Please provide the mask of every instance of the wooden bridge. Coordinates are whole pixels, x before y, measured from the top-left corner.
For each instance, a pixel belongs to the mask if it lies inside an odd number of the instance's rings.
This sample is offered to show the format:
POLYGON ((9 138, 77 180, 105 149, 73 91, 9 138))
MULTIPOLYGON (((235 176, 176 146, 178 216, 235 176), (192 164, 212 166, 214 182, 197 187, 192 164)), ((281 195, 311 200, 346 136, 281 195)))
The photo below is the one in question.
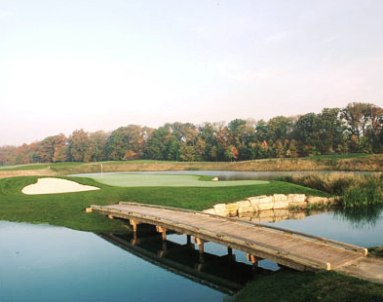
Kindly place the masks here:
POLYGON ((368 252, 365 248, 283 229, 219 216, 196 211, 133 203, 121 202, 116 205, 102 206, 92 205, 91 210, 104 214, 111 218, 127 219, 136 232, 138 225, 142 223, 154 225, 165 241, 167 230, 188 235, 188 241, 193 237, 202 254, 205 242, 213 242, 227 246, 230 254, 234 248, 247 253, 249 260, 255 264, 259 259, 269 259, 281 265, 298 270, 334 270, 358 261, 367 256, 368 252))

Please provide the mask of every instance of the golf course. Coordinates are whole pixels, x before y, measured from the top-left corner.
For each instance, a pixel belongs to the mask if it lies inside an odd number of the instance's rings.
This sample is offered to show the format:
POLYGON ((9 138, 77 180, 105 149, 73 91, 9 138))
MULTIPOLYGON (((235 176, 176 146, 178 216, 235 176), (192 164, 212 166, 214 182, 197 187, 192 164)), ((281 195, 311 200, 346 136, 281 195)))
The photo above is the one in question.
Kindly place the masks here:
MULTIPOLYGON (((16 172, 27 176, 4 177, 0 179, 0 220, 7 221, 54 225, 82 231, 101 233, 110 232, 119 233, 128 231, 126 224, 122 221, 105 219, 102 215, 85 213, 85 209, 92 204, 101 205, 115 204, 121 201, 130 201, 198 210, 202 210, 213 207, 216 203, 228 203, 238 201, 253 196, 279 194, 303 194, 313 196, 331 196, 331 193, 284 181, 272 179, 224 180, 214 176, 214 172, 205 173, 194 170, 190 172, 182 171, 163 172, 162 167, 165 163, 158 163, 159 171, 145 172, 114 172, 130 165, 141 166, 144 171, 149 163, 153 169, 154 162, 134 163, 98 163, 91 166, 84 164, 63 164, 18 166, 2 169, 1 174, 16 172), (44 178, 46 183, 53 179, 57 190, 53 193, 44 193, 44 178), (60 181, 73 182, 77 191, 72 191, 67 183, 66 191, 60 192, 60 181), (35 194, 24 194, 22 189, 35 186, 40 182, 43 186, 35 188, 35 194), (80 190, 82 185, 87 187, 87 191, 80 190), (98 171, 89 174, 89 170, 95 170, 95 166, 98 171), (102 164, 103 171, 99 171, 102 164)), ((267 277, 257 277, 235 296, 236 301, 253 301, 257 299, 264 301, 271 301, 283 294, 286 301, 335 301, 340 296, 344 302, 357 295, 360 301, 380 301, 383 297, 383 286, 334 273, 300 273, 292 271, 282 271, 267 277), (306 284, 293 290, 293 284, 306 284)), ((227 163, 227 168, 232 167, 227 163)))

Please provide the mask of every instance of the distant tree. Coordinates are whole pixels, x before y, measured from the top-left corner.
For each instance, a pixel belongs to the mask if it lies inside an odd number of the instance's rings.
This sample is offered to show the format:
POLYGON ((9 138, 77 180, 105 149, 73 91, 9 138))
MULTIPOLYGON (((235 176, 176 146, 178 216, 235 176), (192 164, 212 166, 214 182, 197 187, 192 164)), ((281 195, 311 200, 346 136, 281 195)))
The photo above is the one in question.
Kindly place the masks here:
POLYGON ((6 146, 0 147, 0 165, 21 164, 20 163, 78 161, 84 162, 108 160, 127 160, 143 158, 160 160, 205 161, 245 160, 278 157, 294 157, 318 154, 357 152, 376 153, 383 152, 383 109, 373 103, 349 103, 345 108, 324 108, 319 114, 308 113, 298 117, 290 117, 278 116, 272 118, 267 122, 260 120, 256 123, 252 120, 234 119, 227 124, 223 122, 215 123, 205 123, 197 127, 191 123, 168 123, 155 129, 134 125, 119 128, 109 133, 99 131, 92 133, 88 133, 81 129, 74 131, 68 139, 62 134, 47 137, 40 141, 19 146, 6 146))
POLYGON ((68 160, 74 162, 87 162, 91 161, 90 144, 88 133, 86 132, 82 129, 73 131, 68 140, 68 160))
POLYGON ((359 137, 364 135, 366 130, 366 126, 368 123, 368 118, 370 107, 373 105, 368 103, 359 103, 356 102, 348 104, 341 112, 341 116, 346 122, 351 135, 355 135, 359 140, 359 137))
POLYGON ((106 143, 106 157, 111 160, 123 160, 127 158, 125 156, 129 150, 131 154, 135 154, 134 158, 141 158, 143 154, 146 140, 147 128, 136 125, 129 125, 126 127, 121 127, 113 131, 109 137, 106 143))
POLYGON ((273 148, 275 151, 275 156, 278 158, 284 158, 286 154, 286 151, 284 146, 281 140, 279 139, 277 139, 274 144, 273 147, 273 148))
POLYGON ((238 149, 233 145, 231 145, 227 147, 225 151, 225 158, 230 161, 237 160, 238 158, 238 153, 239 155, 238 149))
POLYGON ((199 127, 199 144, 204 146, 201 149, 202 154, 201 155, 202 159, 208 161, 214 161, 218 160, 218 156, 217 143, 218 145, 217 136, 217 128, 214 124, 210 123, 206 123, 199 127))
POLYGON ((282 116, 278 116, 269 120, 267 126, 269 131, 270 137, 271 140, 275 142, 275 141, 280 140, 282 141, 286 139, 289 139, 291 134, 293 130, 294 122, 292 118, 282 116))
POLYGON ((64 134, 60 134, 58 135, 53 137, 54 144, 54 148, 52 161, 55 162, 63 162, 67 161, 67 139, 65 135, 64 134))
POLYGON ((256 129, 255 138, 258 142, 262 142, 267 141, 270 139, 269 128, 267 123, 263 120, 259 120, 256 124, 255 131, 256 129))
POLYGON ((341 121, 340 116, 341 110, 338 108, 324 108, 320 114, 318 115, 316 124, 318 135, 318 140, 314 146, 323 154, 329 153, 338 152, 341 145, 342 145, 343 135, 345 128, 341 121))
POLYGON ((10 165, 15 164, 15 158, 17 147, 15 146, 2 146, 4 147, 0 147, 0 165, 10 165))
POLYGON ((67 139, 64 134, 59 134, 59 135, 47 137, 37 144, 37 149, 34 155, 35 161, 48 163, 55 162, 63 162, 67 160, 67 139))
POLYGON ((380 133, 382 128, 383 112, 382 108, 373 104, 367 103, 349 103, 342 111, 341 116, 347 127, 347 131, 350 144, 349 145, 350 150, 356 152, 356 151, 363 152, 379 152, 383 151, 381 142, 380 141, 380 133))
POLYGON ((107 141, 110 135, 110 134, 107 133, 103 131, 98 131, 89 134, 89 150, 91 158, 91 161, 94 162, 102 161, 107 159, 105 152, 107 141))
POLYGON ((319 129, 318 128, 318 119, 316 114, 314 113, 307 113, 307 114, 300 116, 294 128, 294 136, 296 140, 300 141, 302 145, 306 145, 312 146, 317 144, 318 142, 319 129))
POLYGON ((286 156, 290 158, 295 158, 299 156, 297 144, 295 140, 294 139, 290 141, 286 152, 286 156))
MULTIPOLYGON (((144 155, 145 158, 149 159, 166 160, 168 155, 168 149, 169 143, 172 139, 172 135, 171 130, 167 124, 163 126, 158 128, 153 131, 150 137, 149 137, 145 146, 144 155)), ((174 152, 177 153, 177 151, 174 152)))

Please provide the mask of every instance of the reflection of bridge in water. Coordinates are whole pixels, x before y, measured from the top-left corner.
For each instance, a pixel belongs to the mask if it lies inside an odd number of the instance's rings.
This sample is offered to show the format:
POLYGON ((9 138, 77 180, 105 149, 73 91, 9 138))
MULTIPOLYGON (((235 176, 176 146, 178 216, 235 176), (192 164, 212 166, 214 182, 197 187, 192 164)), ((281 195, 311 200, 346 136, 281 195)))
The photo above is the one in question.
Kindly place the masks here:
POLYGON ((201 253, 197 250, 195 250, 194 245, 189 238, 184 244, 177 243, 167 240, 163 240, 161 235, 155 232, 155 228, 150 233, 150 231, 121 234, 99 234, 99 236, 117 246, 137 256, 158 266, 199 283, 203 284, 226 293, 233 294, 243 287, 247 282, 253 279, 254 274, 267 273, 264 269, 248 264, 235 261, 235 255, 229 250, 227 255, 219 256, 205 252, 201 253))

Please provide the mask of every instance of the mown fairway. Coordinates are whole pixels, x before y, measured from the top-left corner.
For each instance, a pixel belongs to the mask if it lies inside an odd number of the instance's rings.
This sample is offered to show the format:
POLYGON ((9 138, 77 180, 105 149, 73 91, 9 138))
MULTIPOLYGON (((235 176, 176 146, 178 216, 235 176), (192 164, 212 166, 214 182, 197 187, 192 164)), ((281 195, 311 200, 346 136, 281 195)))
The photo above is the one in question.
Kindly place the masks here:
POLYGON ((118 173, 114 174, 108 174, 89 176, 92 178, 101 183, 113 186, 130 187, 155 187, 153 186, 162 187, 226 187, 252 185, 268 184, 268 181, 254 180, 221 181, 211 181, 212 177, 193 175, 185 175, 153 174, 123 173, 118 173))
POLYGON ((324 195, 320 191, 309 189, 301 186, 283 182, 274 181, 267 183, 248 185, 220 187, 161 187, 157 186, 147 187, 115 187, 99 183, 89 178, 67 177, 82 184, 97 186, 100 190, 95 191, 59 194, 33 195, 25 195, 21 193, 22 187, 37 182, 37 177, 31 176, 29 177, 19 177, 0 179, 0 220, 16 221, 36 223, 48 223, 54 225, 65 226, 74 229, 92 231, 104 231, 121 230, 122 225, 117 221, 111 221, 95 214, 85 214, 84 209, 92 204, 106 205, 116 203, 120 201, 131 201, 171 206, 190 209, 201 210, 212 207, 215 203, 237 201, 250 196, 279 193, 300 193, 314 195, 324 195))

